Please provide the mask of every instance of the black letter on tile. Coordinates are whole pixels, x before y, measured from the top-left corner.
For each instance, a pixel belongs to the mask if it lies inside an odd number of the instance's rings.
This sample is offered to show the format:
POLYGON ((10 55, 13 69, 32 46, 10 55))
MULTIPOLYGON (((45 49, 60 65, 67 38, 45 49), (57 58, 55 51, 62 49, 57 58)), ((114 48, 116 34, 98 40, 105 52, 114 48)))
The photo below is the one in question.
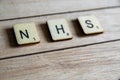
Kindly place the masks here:
POLYGON ((91 20, 86 20, 85 23, 89 25, 86 26, 89 28, 93 28, 94 26, 91 22, 91 20))
POLYGON ((59 27, 58 29, 58 26, 56 24, 55 26, 57 30, 57 33, 60 34, 59 30, 61 30, 64 34, 65 32, 62 24, 60 29, 59 27))
POLYGON ((23 35, 27 38, 29 38, 29 35, 27 30, 25 28, 25 33, 20 30, 21 31, 19 31, 22 39, 23 39, 23 35))

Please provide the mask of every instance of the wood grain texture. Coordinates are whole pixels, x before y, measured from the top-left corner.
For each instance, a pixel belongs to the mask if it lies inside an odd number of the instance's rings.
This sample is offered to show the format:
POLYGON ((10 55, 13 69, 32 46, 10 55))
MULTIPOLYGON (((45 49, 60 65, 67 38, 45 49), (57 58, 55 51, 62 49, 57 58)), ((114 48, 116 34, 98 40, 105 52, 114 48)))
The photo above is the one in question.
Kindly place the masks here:
POLYGON ((0 20, 7 19, 16 18, 25 17, 36 16, 50 14, 60 13, 69 12, 75 11, 86 10, 92 9, 101 8, 111 7, 120 6, 120 0, 86 0, 88 1, 84 0, 0 0, 0 20))
POLYGON ((3 58, 8 57, 21 55, 32 54, 39 52, 42 52, 55 50, 69 48, 79 46, 96 43, 113 40, 119 40, 120 38, 120 23, 119 25, 120 19, 120 8, 115 8, 117 9, 109 9, 99 10, 83 12, 80 12, 56 15, 45 16, 33 18, 21 19, 8 21, 4 21, 0 22, 0 54, 0 58, 3 58), (22 23, 25 22, 35 22, 37 26, 38 32, 41 39, 41 43, 40 44, 36 44, 23 46, 17 46, 16 42, 12 28, 13 25, 18 23, 22 23), (59 18, 66 18, 68 21, 69 22, 71 31, 73 35, 73 39, 71 40, 62 41, 56 42, 52 42, 51 37, 49 33, 48 28, 46 22, 48 20, 53 19, 57 19, 59 18), (89 14, 96 15, 96 16, 102 25, 105 31, 103 34, 90 35, 88 36, 84 35, 79 24, 77 20, 76 20, 78 16, 82 16, 87 15, 89 14))
POLYGON ((16 58, 5 60, 1 60, 0 63, 0 80, 118 80, 120 77, 120 41, 116 41, 116 42, 107 43, 94 45, 83 47, 74 48, 70 49, 63 50, 51 52, 45 54, 41 54, 29 56, 16 58))
POLYGON ((120 0, 0 0, 0 80, 120 80, 120 0), (18 46, 15 37, 14 33, 12 28, 14 24, 20 23, 24 23, 25 22, 35 22, 37 27, 41 42, 40 44, 34 44, 30 45, 18 46), (51 39, 51 38, 46 21, 49 20, 53 19, 57 19, 60 18, 66 18, 68 21, 73 35, 73 39, 64 41, 54 42, 51 39), (88 35, 88 36, 84 34, 83 33, 81 28, 80 25, 76 19, 80 16, 88 15, 92 15, 91 14, 96 16, 102 25, 104 29, 104 34, 88 35))

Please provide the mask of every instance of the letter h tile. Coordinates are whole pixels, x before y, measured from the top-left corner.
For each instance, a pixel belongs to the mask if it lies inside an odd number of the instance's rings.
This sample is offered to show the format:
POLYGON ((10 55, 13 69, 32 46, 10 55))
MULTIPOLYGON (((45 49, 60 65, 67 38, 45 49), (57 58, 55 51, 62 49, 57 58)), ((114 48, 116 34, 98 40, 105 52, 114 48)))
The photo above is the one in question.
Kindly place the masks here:
POLYGON ((60 40, 71 39, 72 37, 71 31, 70 31, 68 23, 65 19, 53 19, 55 20, 51 20, 47 21, 48 27, 50 31, 50 33, 52 37, 53 40, 56 41, 60 40))

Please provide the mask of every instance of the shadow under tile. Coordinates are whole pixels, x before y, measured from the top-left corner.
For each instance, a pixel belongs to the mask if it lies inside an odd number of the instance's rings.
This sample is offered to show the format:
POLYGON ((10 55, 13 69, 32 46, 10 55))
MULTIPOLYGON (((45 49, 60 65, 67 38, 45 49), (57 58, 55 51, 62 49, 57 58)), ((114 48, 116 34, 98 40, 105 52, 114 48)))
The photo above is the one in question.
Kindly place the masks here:
POLYGON ((80 36, 85 36, 84 32, 83 32, 82 28, 77 19, 73 20, 72 21, 76 34, 78 35, 76 36, 82 37, 80 36))
POLYGON ((6 28, 6 32, 8 37, 10 47, 18 47, 18 46, 14 32, 13 28, 8 28, 7 30, 6 28))
POLYGON ((48 28, 47 23, 43 23, 45 24, 40 24, 40 26, 44 35, 43 35, 46 39, 48 42, 53 42, 53 40, 52 40, 50 32, 48 28))

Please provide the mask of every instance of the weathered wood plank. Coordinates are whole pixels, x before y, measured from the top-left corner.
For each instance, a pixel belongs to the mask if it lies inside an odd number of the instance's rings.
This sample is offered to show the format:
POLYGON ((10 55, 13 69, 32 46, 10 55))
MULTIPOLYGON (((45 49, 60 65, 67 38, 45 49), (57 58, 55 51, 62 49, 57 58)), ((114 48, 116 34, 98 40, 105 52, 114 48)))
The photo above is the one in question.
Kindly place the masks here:
POLYGON ((70 1, 66 0, 8 0, 10 1, 6 0, 0 0, 0 20, 7 19, 22 17, 36 16, 40 15, 53 14, 58 13, 69 12, 81 10, 85 10, 97 8, 112 7, 116 6, 120 6, 120 1, 118 0, 86 0, 88 1, 84 0, 68 0, 70 1))
POLYGON ((45 54, 41 54, 29 56, 16 58, 11 59, 3 60, 0 61, 0 80, 118 80, 120 77, 120 41, 118 41, 114 42, 108 43, 93 45, 85 47, 81 47, 64 50, 51 52, 45 54))
POLYGON ((84 45, 96 43, 107 41, 120 39, 120 23, 119 25, 120 19, 120 8, 115 8, 117 9, 107 9, 95 11, 83 12, 73 13, 57 15, 46 16, 33 18, 26 19, 22 19, 9 21, 4 21, 0 22, 0 58, 8 57, 13 56, 29 54, 38 52, 49 51, 54 50, 67 48, 84 45), (41 43, 37 44, 22 46, 18 46, 16 45, 16 41, 14 35, 14 33, 12 29, 12 26, 17 23, 21 23, 24 22, 36 22, 38 30, 39 35, 41 39, 41 43), (62 17, 67 19, 69 21, 70 27, 71 30, 73 35, 73 39, 71 40, 61 41, 57 42, 53 42, 51 41, 51 37, 48 30, 46 23, 47 20, 51 19, 62 18, 62 17), (90 35, 88 36, 84 35, 81 29, 79 24, 76 20, 78 16, 83 16, 88 14, 92 14, 97 16, 105 31, 103 34, 90 35))

